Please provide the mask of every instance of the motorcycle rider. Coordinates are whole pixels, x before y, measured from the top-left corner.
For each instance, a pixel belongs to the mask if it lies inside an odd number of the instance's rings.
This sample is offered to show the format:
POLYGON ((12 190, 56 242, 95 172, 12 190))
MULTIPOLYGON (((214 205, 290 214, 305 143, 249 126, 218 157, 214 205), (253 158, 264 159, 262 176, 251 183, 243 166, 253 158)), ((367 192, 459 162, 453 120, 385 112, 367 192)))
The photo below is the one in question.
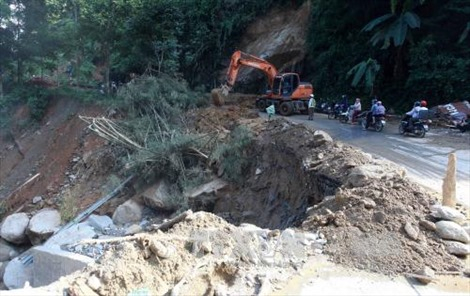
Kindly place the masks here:
POLYGON ((371 108, 369 112, 367 113, 366 120, 366 124, 365 129, 367 129, 372 121, 374 112, 377 106, 378 105, 376 105, 378 101, 377 99, 373 99, 371 102, 371 108))
POLYGON ((374 122, 375 124, 375 120, 379 120, 380 117, 384 117, 385 115, 386 109, 383 105, 381 101, 378 101, 376 105, 376 108, 374 108, 373 115, 374 122))
POLYGON ((362 108, 361 107, 361 103, 360 98, 356 98, 355 103, 353 106, 352 110, 351 119, 351 124, 352 124, 356 123, 357 117, 357 115, 361 112, 362 108))
POLYGON ((407 124, 406 128, 410 128, 415 121, 419 119, 420 113, 420 111, 426 111, 428 110, 427 105, 427 101, 425 100, 420 101, 422 102, 415 102, 415 104, 412 110, 406 113, 406 115, 404 119, 405 120, 407 121, 407 124))

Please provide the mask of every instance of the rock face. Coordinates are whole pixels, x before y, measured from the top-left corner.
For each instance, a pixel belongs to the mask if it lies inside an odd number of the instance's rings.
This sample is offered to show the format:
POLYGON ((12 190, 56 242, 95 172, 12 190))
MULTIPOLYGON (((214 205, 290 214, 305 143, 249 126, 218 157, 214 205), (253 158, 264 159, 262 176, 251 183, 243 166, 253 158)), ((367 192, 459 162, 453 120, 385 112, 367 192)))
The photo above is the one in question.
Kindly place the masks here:
MULTIPOLYGON (((306 1, 304 5, 296 9, 295 8, 283 7, 282 13, 279 12, 279 8, 273 10, 250 25, 247 29, 244 34, 239 48, 245 52, 262 58, 273 64, 279 72, 291 70, 291 67, 305 58, 305 48, 306 36, 309 19, 310 2, 306 1)), ((261 78, 263 74, 256 72, 251 68, 243 68, 238 75, 238 81, 253 82, 261 78)), ((221 76, 225 76, 225 71, 222 71, 221 76)), ((226 61, 229 62, 229 56, 226 61)))
POLYGON ((118 225, 122 225, 124 224, 136 222, 140 222, 142 218, 143 206, 132 199, 127 201, 118 207, 115 211, 112 218, 114 223, 118 225))
POLYGON ((26 235, 26 230, 29 223, 29 216, 25 213, 16 213, 7 217, 3 223, 0 232, 1 237, 6 240, 12 243, 17 244, 21 244, 25 243, 29 240, 26 235))
POLYGON ((53 234, 60 225, 61 221, 60 213, 54 209, 43 209, 33 216, 30 221, 26 232, 28 237, 30 241, 33 245, 38 245, 53 235, 53 234))
POLYGON ((470 237, 462 227, 456 223, 451 221, 440 221, 436 223, 436 231, 439 236, 443 239, 458 241, 466 244, 470 242, 470 237))

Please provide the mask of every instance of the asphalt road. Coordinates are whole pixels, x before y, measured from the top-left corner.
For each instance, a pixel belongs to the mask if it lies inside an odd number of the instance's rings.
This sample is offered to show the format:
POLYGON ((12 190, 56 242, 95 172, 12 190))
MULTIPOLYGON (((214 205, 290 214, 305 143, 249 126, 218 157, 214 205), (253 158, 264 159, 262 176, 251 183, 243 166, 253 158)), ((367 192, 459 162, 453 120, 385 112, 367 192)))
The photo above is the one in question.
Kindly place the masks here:
POLYGON ((446 172, 449 153, 456 152, 457 160, 457 200, 470 207, 470 145, 468 145, 468 137, 457 137, 440 141, 436 137, 441 137, 443 133, 432 129, 428 132, 424 138, 416 138, 412 136, 405 136, 398 134, 398 122, 388 122, 383 131, 378 133, 372 130, 363 131, 360 125, 343 124, 336 120, 329 120, 325 114, 316 113, 313 121, 307 121, 307 115, 295 115, 286 118, 292 121, 309 125, 316 129, 324 130, 331 135, 333 139, 347 143, 359 148, 366 152, 389 160, 405 167, 410 178, 424 186, 436 192, 441 195, 442 181, 446 172))

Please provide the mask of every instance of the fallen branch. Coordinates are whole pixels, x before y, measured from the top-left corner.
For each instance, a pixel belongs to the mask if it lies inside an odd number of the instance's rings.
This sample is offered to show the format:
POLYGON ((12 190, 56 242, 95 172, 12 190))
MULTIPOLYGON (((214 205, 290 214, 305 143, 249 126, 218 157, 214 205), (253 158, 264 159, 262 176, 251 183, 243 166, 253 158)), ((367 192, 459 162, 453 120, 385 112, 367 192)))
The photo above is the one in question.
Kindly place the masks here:
POLYGON ((193 214, 192 210, 187 210, 179 215, 161 224, 157 225, 152 225, 150 228, 153 230, 160 230, 165 231, 172 227, 174 225, 182 221, 183 221, 189 216, 193 214))

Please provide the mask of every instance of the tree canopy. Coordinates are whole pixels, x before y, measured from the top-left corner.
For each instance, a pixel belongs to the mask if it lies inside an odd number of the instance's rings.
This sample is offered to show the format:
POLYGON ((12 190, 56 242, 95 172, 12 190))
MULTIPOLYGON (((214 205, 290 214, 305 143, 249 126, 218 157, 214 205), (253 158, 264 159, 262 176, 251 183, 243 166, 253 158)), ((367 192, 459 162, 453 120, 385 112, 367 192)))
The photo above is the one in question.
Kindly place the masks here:
MULTIPOLYGON (((0 5, 0 95, 34 75, 66 79, 63 73, 67 71, 77 84, 93 86, 100 82, 109 87, 111 80, 126 82, 133 73, 167 74, 185 79, 191 87, 207 90, 219 84, 217 76, 226 64, 247 26, 274 6, 300 5, 303 1, 268 0, 264 1, 222 0, 4 0, 0 5)), ((311 6, 311 17, 307 40, 307 57, 301 74, 304 80, 311 81, 320 97, 338 98, 343 94, 368 96, 372 93, 397 108, 408 108, 409 102, 425 97, 433 104, 470 98, 470 51, 469 47, 470 7, 467 0, 314 0, 311 6)))

